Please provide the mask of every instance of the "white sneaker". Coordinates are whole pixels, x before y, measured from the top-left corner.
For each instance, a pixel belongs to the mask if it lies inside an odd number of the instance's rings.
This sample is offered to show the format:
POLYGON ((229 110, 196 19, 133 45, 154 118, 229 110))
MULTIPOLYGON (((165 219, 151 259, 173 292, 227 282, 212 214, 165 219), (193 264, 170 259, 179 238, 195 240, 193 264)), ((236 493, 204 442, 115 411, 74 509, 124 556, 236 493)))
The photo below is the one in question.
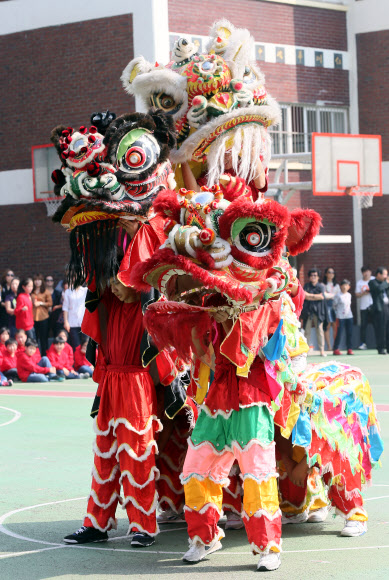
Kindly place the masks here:
POLYGON ((282 525, 291 524, 298 524, 307 522, 308 518, 308 514, 307 510, 297 515, 296 515, 288 517, 286 515, 282 515, 282 525))
POLYGON ((360 350, 367 350, 367 345, 364 343, 363 343, 357 348, 360 350))
POLYGON ((365 521, 350 520, 346 520, 344 528, 341 532, 341 536, 348 537, 355 537, 364 535, 367 531, 367 522, 365 521))
POLYGON ((244 525, 242 518, 238 515, 233 512, 229 511, 226 516, 227 520, 225 526, 225 530, 231 529, 236 530, 241 529, 245 526, 244 525))
POLYGON ((215 538, 207 547, 200 542, 195 542, 184 555, 183 560, 184 563, 195 564, 202 560, 205 556, 214 552, 221 549, 222 545, 220 541, 215 538))
POLYGON ((271 571, 275 570, 279 568, 281 564, 280 554, 272 551, 268 553, 270 554, 262 555, 260 558, 257 567, 257 571, 271 571))
POLYGON ((307 523, 317 523, 324 522, 326 519, 328 515, 329 511, 328 512, 328 507, 324 506, 322 508, 310 511, 308 515, 307 523))
POLYGON ((168 523, 181 523, 185 522, 185 519, 182 512, 180 513, 175 512, 173 509, 168 509, 166 510, 161 512, 157 517, 157 521, 159 524, 168 523))

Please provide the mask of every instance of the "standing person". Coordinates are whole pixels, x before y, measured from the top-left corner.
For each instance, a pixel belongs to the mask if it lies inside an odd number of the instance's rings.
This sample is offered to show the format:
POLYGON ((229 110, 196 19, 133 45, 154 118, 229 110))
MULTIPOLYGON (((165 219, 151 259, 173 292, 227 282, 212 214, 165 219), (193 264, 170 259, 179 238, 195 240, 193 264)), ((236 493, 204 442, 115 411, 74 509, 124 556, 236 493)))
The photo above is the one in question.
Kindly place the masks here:
POLYGON ((49 336, 51 332, 55 338, 56 334, 57 335, 54 331, 54 327, 55 317, 58 317, 57 311, 54 311, 54 305, 58 303, 61 293, 60 291, 54 288, 54 278, 50 275, 46 275, 44 281, 46 289, 50 294, 52 299, 52 305, 49 311, 49 336))
POLYGON ((6 296, 10 293, 12 280, 14 277, 14 273, 12 269, 7 269, 4 273, 1 282, 1 289, 0 312, 0 326, 7 326, 8 322, 8 316, 5 307, 5 300, 6 296))
POLYGON ((373 279, 371 269, 368 267, 364 266, 361 268, 362 278, 356 282, 355 296, 360 299, 359 303, 361 319, 360 338, 360 343, 359 350, 367 350, 366 339, 366 329, 369 322, 370 312, 370 308, 373 304, 373 300, 371 296, 369 285, 369 281, 373 279))
POLYGON ((306 339, 309 345, 310 341, 312 327, 316 327, 316 332, 318 345, 321 356, 326 356, 324 348, 324 335, 323 324, 326 318, 325 288, 319 281, 319 271, 313 267, 308 273, 309 282, 304 285, 305 297, 304 304, 301 316, 302 316, 306 339))
POLYGON ((368 283, 373 303, 373 311, 376 340, 378 353, 383 355, 387 354, 389 347, 389 285, 387 280, 388 274, 387 268, 381 266, 376 269, 375 279, 370 280, 368 283))
POLYGON ((62 308, 63 308, 64 297, 66 290, 70 287, 66 281, 61 281, 57 286, 52 296, 53 304, 51 318, 52 331, 54 336, 58 336, 58 335, 64 326, 64 316, 62 308))
POLYGON ((327 267, 324 274, 323 283, 325 290, 325 295, 327 310, 327 316, 323 326, 324 330, 325 338, 328 348, 328 350, 332 350, 330 331, 333 330, 333 338, 335 341, 336 333, 336 315, 333 306, 334 297, 341 291, 338 283, 337 285, 335 269, 331 267, 327 267))
POLYGON ((46 289, 42 274, 38 274, 34 276, 33 283, 33 290, 31 296, 33 304, 33 308, 34 326, 37 338, 40 344, 40 349, 42 356, 46 356, 46 352, 48 348, 49 320, 49 310, 52 305, 52 297, 50 292, 46 289))
POLYGON ((341 338, 344 330, 346 335, 347 353, 349 355, 353 355, 352 346, 353 318, 351 307, 351 302, 352 298, 350 292, 349 292, 351 284, 349 280, 343 279, 340 285, 340 293, 335 296, 334 301, 334 307, 339 324, 339 326, 334 345, 333 355, 342 355, 339 349, 341 338))
POLYGON ((68 288, 64 294, 64 300, 62 308, 64 316, 64 328, 69 334, 69 341, 74 351, 81 342, 81 326, 85 311, 85 299, 87 292, 87 288, 80 286, 78 288, 72 289, 68 288))
POLYGON ((12 280, 10 287, 10 291, 7 295, 5 299, 5 307, 8 317, 8 326, 10 330, 11 336, 14 337, 16 330, 16 322, 15 315, 16 301, 18 289, 20 281, 16 276, 12 280))
POLYGON ((16 328, 24 330, 28 338, 35 340, 36 336, 35 334, 33 314, 33 306, 31 297, 31 293, 33 288, 33 281, 31 277, 27 277, 21 281, 18 290, 18 295, 16 301, 15 316, 16 328))

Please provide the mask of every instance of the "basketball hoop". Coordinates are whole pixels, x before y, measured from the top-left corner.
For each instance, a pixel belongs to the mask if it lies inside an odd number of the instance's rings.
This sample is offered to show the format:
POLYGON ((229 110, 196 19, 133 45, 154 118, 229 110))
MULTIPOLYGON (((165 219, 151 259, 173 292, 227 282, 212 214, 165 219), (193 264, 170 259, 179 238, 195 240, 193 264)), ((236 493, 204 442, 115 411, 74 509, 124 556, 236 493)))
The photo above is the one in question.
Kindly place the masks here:
POLYGON ((62 201, 62 198, 60 198, 56 199, 44 200, 44 203, 46 207, 48 217, 52 217, 53 216, 60 205, 62 201))
POLYGON ((374 196, 377 192, 379 186, 375 185, 368 186, 354 186, 346 188, 345 193, 348 195, 356 196, 358 201, 358 207, 362 209, 366 209, 373 206, 373 200, 374 196))

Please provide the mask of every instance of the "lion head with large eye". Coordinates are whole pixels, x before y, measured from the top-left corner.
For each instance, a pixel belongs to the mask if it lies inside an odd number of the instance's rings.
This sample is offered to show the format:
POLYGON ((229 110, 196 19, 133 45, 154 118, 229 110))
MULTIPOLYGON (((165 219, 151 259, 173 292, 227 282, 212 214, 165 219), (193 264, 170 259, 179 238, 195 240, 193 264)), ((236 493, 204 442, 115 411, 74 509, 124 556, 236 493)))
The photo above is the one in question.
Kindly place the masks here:
POLYGON ((154 210, 166 218, 165 229, 167 240, 150 260, 138 265, 133 271, 132 283, 141 290, 148 286, 154 286, 171 301, 205 306, 210 297, 218 296, 218 303, 237 312, 243 308, 254 307, 270 297, 275 299, 293 284, 294 276, 284 253, 285 247, 292 256, 308 250, 321 224, 320 216, 312 210, 295 209, 291 212, 285 207, 268 198, 254 203, 249 189, 241 178, 223 177, 221 183, 209 188, 203 186, 200 191, 188 191, 182 188, 179 193, 167 192, 160 194, 154 203, 154 210))
POLYGON ((172 54, 172 61, 165 66, 149 63, 141 56, 129 62, 122 75, 123 86, 128 93, 140 97, 146 107, 158 107, 174 119, 177 133, 177 147, 171 151, 171 160, 176 166, 176 178, 179 185, 183 185, 179 163, 189 162, 195 177, 206 176, 208 186, 212 186, 226 170, 245 179, 249 183, 253 181, 258 189, 263 180, 262 173, 267 171, 270 158, 270 143, 267 131, 268 127, 279 122, 279 106, 266 92, 263 75, 252 58, 254 51, 254 41, 247 30, 237 29, 225 19, 214 24, 205 54, 198 54, 198 45, 182 38, 176 41, 172 54))

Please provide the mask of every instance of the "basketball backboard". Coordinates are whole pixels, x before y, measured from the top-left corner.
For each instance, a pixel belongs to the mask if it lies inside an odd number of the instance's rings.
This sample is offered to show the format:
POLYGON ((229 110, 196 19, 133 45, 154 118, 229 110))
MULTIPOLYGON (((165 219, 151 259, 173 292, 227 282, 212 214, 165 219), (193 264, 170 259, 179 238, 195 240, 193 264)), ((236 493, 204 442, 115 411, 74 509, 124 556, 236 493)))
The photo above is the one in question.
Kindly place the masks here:
POLYGON ((367 191, 372 195, 382 195, 382 168, 381 135, 363 135, 312 133, 312 172, 313 194, 326 196, 363 195, 367 191))

